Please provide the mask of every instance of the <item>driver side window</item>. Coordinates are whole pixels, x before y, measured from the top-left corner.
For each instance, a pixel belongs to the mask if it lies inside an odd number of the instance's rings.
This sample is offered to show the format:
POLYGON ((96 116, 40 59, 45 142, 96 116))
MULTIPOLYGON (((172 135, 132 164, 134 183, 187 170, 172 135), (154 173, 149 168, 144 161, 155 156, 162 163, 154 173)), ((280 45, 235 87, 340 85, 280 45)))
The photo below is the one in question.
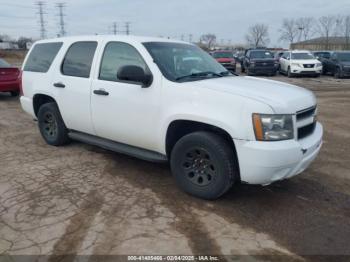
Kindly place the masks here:
POLYGON ((100 68, 99 79, 109 81, 120 81, 117 77, 117 73, 120 68, 124 66, 130 65, 142 67, 145 72, 150 72, 145 62, 137 50, 132 46, 126 43, 118 42, 111 42, 106 45, 102 59, 100 68))

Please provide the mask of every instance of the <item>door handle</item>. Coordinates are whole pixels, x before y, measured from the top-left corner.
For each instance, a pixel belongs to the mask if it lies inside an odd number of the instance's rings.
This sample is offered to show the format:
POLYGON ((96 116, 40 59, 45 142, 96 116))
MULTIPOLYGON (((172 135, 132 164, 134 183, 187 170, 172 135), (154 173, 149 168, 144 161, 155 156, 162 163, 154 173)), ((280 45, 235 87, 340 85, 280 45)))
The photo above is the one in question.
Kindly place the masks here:
POLYGON ((63 83, 59 82, 55 83, 54 82, 53 86, 59 88, 65 88, 65 85, 63 83))
POLYGON ((97 95, 107 96, 110 94, 108 92, 102 89, 98 89, 100 90, 94 90, 93 93, 97 95))

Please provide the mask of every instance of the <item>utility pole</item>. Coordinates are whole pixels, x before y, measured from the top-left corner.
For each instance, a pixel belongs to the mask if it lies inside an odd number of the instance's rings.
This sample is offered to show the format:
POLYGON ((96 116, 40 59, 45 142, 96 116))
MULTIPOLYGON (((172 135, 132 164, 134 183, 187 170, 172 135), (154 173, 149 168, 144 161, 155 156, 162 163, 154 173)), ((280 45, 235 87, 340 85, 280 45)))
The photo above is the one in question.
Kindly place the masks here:
POLYGON ((116 35, 117 35, 118 29, 117 31, 118 26, 116 22, 114 22, 113 25, 113 34, 116 35))
POLYGON ((64 15, 65 17, 64 13, 65 3, 57 3, 56 6, 59 10, 59 15, 58 13, 59 19, 59 24, 60 28, 59 35, 62 37, 66 35, 65 26, 64 15))
POLYGON ((36 4, 38 8, 38 10, 37 14, 39 14, 40 33, 41 39, 45 39, 46 37, 46 31, 47 33, 45 26, 44 14, 47 14, 44 11, 45 2, 41 1, 37 1, 36 4))
POLYGON ((126 35, 129 35, 130 33, 130 28, 131 22, 125 22, 125 31, 126 35))

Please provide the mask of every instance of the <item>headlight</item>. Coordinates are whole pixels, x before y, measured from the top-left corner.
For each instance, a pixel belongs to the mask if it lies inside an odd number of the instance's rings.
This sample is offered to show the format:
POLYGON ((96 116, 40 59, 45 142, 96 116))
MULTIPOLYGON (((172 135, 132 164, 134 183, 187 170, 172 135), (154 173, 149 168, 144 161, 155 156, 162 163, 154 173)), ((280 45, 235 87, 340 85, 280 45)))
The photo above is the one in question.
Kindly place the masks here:
POLYGON ((318 63, 317 62, 316 67, 322 67, 322 63, 318 63))
POLYGON ((300 67, 300 64, 296 63, 292 63, 291 66, 300 67))
POLYGON ((273 141, 293 139, 294 137, 293 119, 292 115, 281 115, 275 114, 277 115, 259 114, 253 114, 253 122, 256 139, 259 141, 273 141))

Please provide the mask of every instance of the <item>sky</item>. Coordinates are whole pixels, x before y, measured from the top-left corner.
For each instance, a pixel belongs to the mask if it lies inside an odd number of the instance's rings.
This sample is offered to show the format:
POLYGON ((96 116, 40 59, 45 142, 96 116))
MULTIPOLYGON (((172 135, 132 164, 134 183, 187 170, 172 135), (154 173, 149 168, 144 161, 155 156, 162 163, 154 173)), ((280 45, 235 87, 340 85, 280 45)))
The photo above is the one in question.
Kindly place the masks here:
MULTIPOLYGON (((143 0, 42 0, 46 2, 44 19, 46 23, 47 34, 49 38, 55 37, 59 32, 59 23, 58 10, 56 6, 56 2, 65 2, 67 6, 64 10, 67 35, 108 34, 113 32, 112 28, 113 22, 117 22, 119 31, 125 31, 125 22, 131 22, 130 29, 132 35, 159 36, 181 39, 188 41, 191 33, 193 41, 197 41, 202 34, 213 33, 217 35, 217 41, 227 43, 230 39, 232 44, 244 44, 246 32, 250 26, 256 23, 264 23, 268 25, 272 47, 284 46, 288 43, 279 42, 279 30, 284 18, 293 18, 308 16, 317 18, 324 15, 350 15, 350 0, 243 0, 143 0)), ((0 34, 7 34, 15 38, 23 36, 39 38, 39 18, 35 1, 15 0, 0 0, 0 34)))

